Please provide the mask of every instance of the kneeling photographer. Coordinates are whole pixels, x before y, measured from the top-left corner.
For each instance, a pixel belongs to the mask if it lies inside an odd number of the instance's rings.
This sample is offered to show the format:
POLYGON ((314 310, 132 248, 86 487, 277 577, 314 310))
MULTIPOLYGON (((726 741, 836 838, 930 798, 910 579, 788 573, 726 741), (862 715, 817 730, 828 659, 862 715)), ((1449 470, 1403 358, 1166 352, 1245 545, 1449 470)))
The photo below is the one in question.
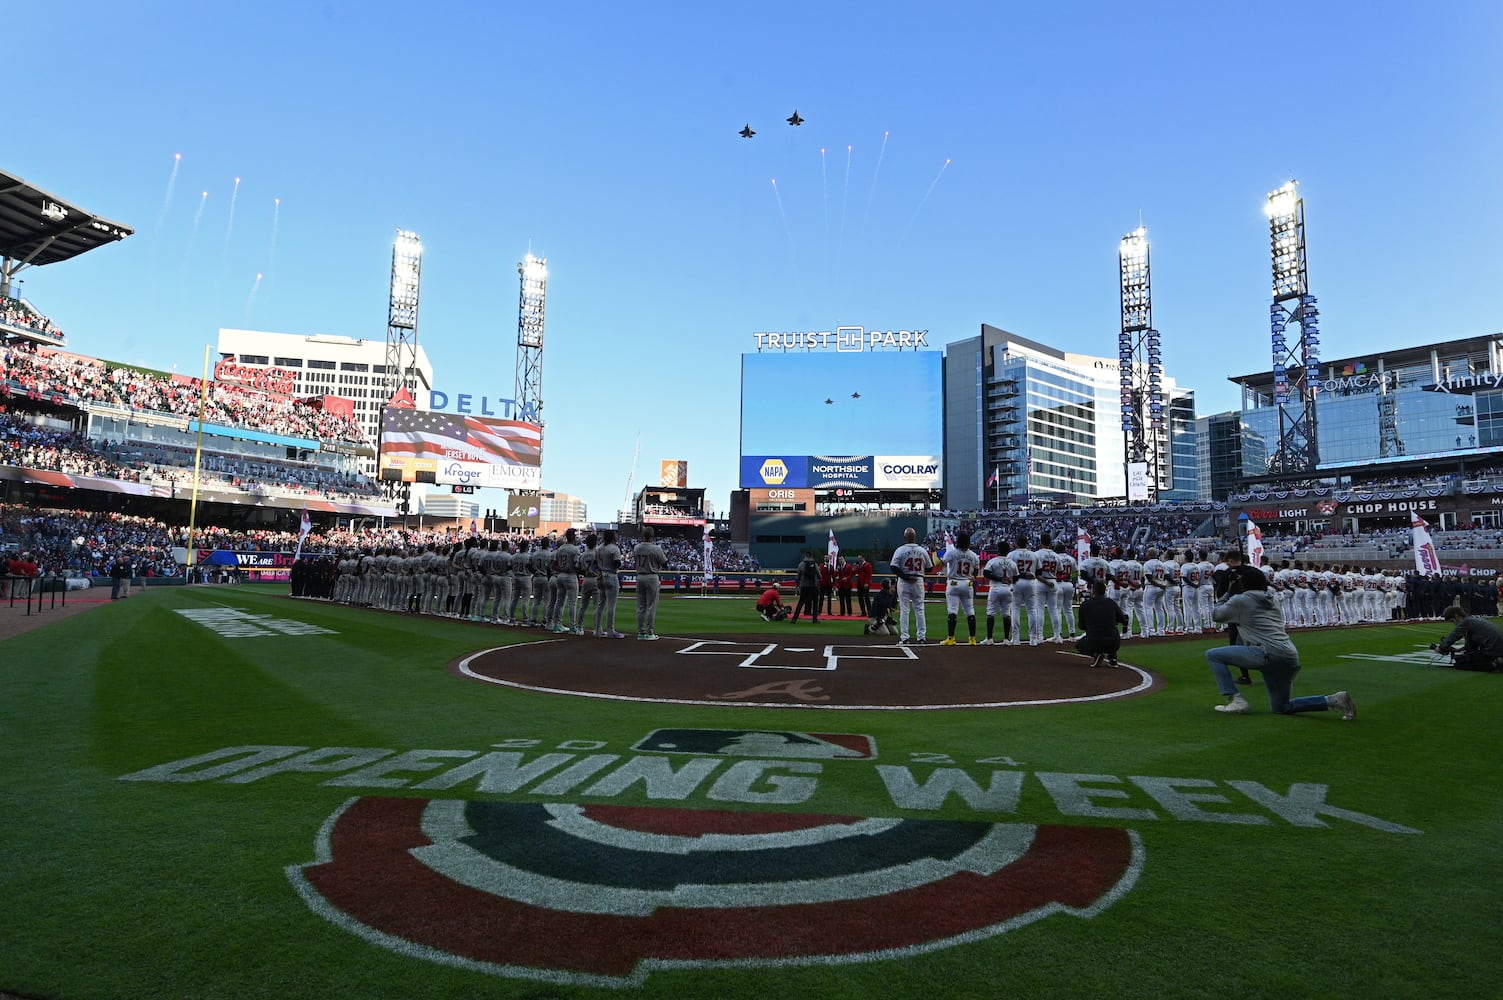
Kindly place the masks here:
POLYGON ((1461 670, 1493 672, 1503 670, 1503 630, 1484 619, 1470 615, 1462 607, 1453 605, 1444 611, 1443 620, 1454 623, 1454 629, 1439 643, 1430 645, 1430 649, 1452 657, 1451 666, 1461 670), (1464 641, 1464 645, 1457 649, 1456 644, 1464 641))

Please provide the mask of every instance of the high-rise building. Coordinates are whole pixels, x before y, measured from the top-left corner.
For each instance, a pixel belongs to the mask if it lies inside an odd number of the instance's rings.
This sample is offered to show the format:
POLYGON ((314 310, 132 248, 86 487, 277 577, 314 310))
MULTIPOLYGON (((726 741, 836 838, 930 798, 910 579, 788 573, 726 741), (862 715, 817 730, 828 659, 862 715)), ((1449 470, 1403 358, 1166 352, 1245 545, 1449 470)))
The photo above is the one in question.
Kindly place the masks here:
MULTIPOLYGON (((944 365, 945 391, 945 506, 956 510, 990 507, 1020 499, 1090 500, 1126 496, 1125 448, 1120 419, 1120 372, 1118 359, 1065 352, 985 324, 979 336, 947 344, 944 365)), ((1170 416, 1161 430, 1159 454, 1173 457, 1160 465, 1156 499, 1193 499, 1195 491, 1194 393, 1165 376, 1162 385, 1170 416)))
MULTIPOLYGON (((384 340, 324 335, 303 335, 229 329, 220 329, 217 348, 221 358, 234 358, 239 364, 264 369, 278 369, 293 377, 293 395, 302 398, 318 395, 333 395, 353 400, 355 415, 370 441, 371 454, 360 459, 361 472, 373 478, 377 475, 375 449, 380 437, 381 411, 388 401, 382 388, 387 384, 387 346, 384 340)), ((409 373, 409 390, 422 400, 433 385, 433 368, 421 346, 416 348, 416 364, 409 373)))
MULTIPOLYGON (((1503 334, 1493 334, 1390 350, 1320 363, 1315 406, 1319 462, 1314 470, 1300 472, 1297 478, 1375 474, 1386 467, 1400 474, 1419 461, 1459 469, 1465 464, 1498 464, 1503 448, 1503 334)), ((1276 399, 1276 373, 1270 371, 1231 378, 1242 389, 1240 474, 1244 480, 1267 479, 1280 439, 1281 412, 1276 399)))
POLYGON ((566 523, 580 525, 588 523, 588 513, 587 504, 582 499, 565 493, 554 491, 544 491, 539 494, 538 501, 541 521, 566 523))

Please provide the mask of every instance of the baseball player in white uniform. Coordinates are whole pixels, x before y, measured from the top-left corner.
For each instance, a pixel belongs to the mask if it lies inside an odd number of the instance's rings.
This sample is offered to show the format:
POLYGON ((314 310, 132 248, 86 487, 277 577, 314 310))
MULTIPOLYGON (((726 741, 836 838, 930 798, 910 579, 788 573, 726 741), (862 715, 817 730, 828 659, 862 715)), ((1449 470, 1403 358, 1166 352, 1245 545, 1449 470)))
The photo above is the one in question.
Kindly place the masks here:
POLYGON ((981 574, 990 581, 987 603, 986 626, 986 637, 980 644, 987 645, 996 644, 993 635, 996 618, 1003 615, 1004 643, 1015 646, 1018 642, 1018 608, 1013 593, 1013 585, 1017 578, 1017 567, 1011 558, 1006 554, 1007 544, 1004 540, 1000 545, 1002 550, 985 564, 981 574))
POLYGON ((954 544, 947 546, 943 559, 946 576, 947 636, 942 645, 956 645, 955 635, 958 616, 963 613, 967 622, 969 633, 968 645, 977 645, 974 588, 974 578, 979 568, 979 558, 970 549, 970 534, 961 530, 955 537, 954 544))
POLYGON ((889 566, 898 578, 897 588, 899 604, 899 644, 907 644, 911 636, 919 644, 926 643, 927 631, 924 608, 925 575, 933 565, 931 554, 917 543, 915 529, 907 528, 904 533, 904 542, 894 552, 889 566))

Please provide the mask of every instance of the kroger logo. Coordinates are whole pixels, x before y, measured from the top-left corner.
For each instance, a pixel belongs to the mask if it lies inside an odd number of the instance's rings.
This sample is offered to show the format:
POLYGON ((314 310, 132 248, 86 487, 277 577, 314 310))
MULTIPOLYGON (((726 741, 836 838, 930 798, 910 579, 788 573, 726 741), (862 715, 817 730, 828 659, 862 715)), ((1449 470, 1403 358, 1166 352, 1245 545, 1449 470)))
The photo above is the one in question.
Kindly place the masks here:
POLYGON ((761 466, 760 475, 764 482, 770 485, 778 485, 784 482, 788 474, 788 469, 781 459, 770 459, 761 466))
POLYGON ((446 467, 443 471, 446 477, 451 477, 458 484, 467 484, 482 477, 482 471, 464 468, 460 463, 455 462, 446 467))

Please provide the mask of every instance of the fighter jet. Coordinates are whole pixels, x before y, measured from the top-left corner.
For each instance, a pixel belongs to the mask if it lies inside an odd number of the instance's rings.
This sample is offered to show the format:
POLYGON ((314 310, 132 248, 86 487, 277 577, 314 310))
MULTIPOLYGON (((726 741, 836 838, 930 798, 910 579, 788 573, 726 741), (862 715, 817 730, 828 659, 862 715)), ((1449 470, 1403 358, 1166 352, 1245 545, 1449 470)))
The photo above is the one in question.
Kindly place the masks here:
POLYGON ((861 394, 858 392, 853 392, 850 397, 854 399, 859 399, 861 394))
POLYGON ((827 398, 824 402, 828 405, 832 405, 833 403, 833 399, 831 398, 827 398))
POLYGON ((792 126, 800 126, 805 120, 799 116, 797 111, 795 108, 794 114, 785 120, 792 126))
POLYGON ((750 127, 749 122, 738 134, 744 138, 750 139, 757 133, 750 127))

